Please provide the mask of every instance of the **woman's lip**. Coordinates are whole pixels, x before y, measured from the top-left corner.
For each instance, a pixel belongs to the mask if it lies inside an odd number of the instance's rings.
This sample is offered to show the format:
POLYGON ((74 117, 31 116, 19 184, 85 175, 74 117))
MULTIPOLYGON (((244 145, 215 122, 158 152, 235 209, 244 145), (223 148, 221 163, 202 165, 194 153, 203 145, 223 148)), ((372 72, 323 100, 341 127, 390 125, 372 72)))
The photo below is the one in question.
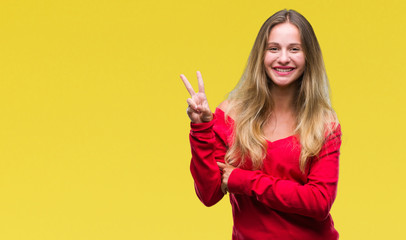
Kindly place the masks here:
POLYGON ((288 66, 276 66, 272 68, 277 69, 275 68, 283 69, 293 69, 296 67, 288 66))
POLYGON ((275 67, 271 69, 276 73, 281 76, 285 76, 291 74, 293 71, 294 73, 295 68, 291 67, 281 66, 282 67, 277 66, 279 67, 275 67), (276 70, 278 69, 291 69, 291 71, 284 72, 276 70))

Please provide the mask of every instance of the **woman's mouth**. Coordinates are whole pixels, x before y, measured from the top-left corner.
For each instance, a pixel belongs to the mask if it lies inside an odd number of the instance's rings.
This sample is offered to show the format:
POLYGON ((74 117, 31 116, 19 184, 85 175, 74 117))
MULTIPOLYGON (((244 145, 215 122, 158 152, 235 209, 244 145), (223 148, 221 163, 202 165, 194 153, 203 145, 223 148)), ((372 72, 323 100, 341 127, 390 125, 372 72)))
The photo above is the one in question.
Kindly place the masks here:
POLYGON ((280 72, 289 72, 293 70, 293 68, 287 69, 276 68, 274 69, 280 72))
POLYGON ((287 75, 295 69, 296 68, 290 67, 274 67, 273 70, 280 75, 287 75))

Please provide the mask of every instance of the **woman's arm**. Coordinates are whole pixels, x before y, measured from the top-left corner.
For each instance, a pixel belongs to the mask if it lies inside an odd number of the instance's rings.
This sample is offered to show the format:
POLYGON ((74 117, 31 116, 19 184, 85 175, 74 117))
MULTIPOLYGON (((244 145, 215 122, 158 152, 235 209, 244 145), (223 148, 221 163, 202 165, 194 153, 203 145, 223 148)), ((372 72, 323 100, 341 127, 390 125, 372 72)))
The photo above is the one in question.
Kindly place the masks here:
POLYGON ((267 175, 260 171, 252 171, 237 169, 232 170, 227 183, 228 189, 230 193, 239 194, 244 194, 255 198, 259 201, 270 207, 283 212, 299 214, 319 220, 324 220, 328 215, 336 196, 338 178, 339 156, 339 151, 341 143, 341 134, 340 125, 334 132, 330 135, 320 152, 318 159, 311 163, 307 183, 303 185, 291 180, 285 180, 267 175))
POLYGON ((191 122, 190 142, 191 146, 192 158, 190 168, 195 184, 195 188, 197 195, 204 205, 208 206, 212 206, 222 199, 224 195, 221 190, 221 173, 217 165, 217 162, 224 162, 224 158, 226 151, 226 147, 224 143, 212 128, 216 120, 216 116, 211 122, 195 124, 191 122))
POLYGON ((220 161, 224 162, 224 157, 226 150, 225 144, 220 139, 213 130, 213 126, 215 122, 214 116, 210 110, 206 96, 202 77, 200 72, 197 72, 199 92, 196 93, 187 79, 184 75, 180 76, 191 97, 187 99, 188 106, 187 113, 191 121, 190 141, 191 147, 192 157, 190 169, 195 182, 195 188, 198 198, 207 206, 211 206, 221 200, 224 195, 221 191, 221 174, 219 169, 217 166, 216 161, 220 161))

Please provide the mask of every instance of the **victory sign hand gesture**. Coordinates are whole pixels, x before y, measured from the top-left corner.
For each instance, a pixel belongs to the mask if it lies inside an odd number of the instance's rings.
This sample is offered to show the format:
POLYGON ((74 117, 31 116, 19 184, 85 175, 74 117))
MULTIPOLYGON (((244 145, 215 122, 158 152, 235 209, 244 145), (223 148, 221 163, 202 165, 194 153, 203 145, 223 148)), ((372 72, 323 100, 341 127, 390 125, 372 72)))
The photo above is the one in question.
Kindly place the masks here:
POLYGON ((204 85, 201 73, 197 70, 197 75, 199 92, 197 94, 193 89, 193 88, 185 76, 182 73, 180 76, 186 88, 191 96, 191 98, 188 98, 187 101, 188 104, 187 113, 192 123, 197 123, 208 122, 212 120, 213 116, 208 104, 204 89, 204 85))

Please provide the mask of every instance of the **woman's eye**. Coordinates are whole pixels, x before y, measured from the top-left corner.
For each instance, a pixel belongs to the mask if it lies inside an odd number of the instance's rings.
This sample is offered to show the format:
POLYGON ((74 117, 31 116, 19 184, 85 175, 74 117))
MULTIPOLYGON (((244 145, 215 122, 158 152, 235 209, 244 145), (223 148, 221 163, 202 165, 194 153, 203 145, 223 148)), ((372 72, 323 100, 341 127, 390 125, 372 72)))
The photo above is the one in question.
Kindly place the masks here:
POLYGON ((271 47, 269 48, 268 49, 268 50, 273 51, 277 51, 279 49, 275 47, 271 47))
POLYGON ((294 52, 296 52, 300 51, 300 48, 292 48, 291 50, 294 52))

